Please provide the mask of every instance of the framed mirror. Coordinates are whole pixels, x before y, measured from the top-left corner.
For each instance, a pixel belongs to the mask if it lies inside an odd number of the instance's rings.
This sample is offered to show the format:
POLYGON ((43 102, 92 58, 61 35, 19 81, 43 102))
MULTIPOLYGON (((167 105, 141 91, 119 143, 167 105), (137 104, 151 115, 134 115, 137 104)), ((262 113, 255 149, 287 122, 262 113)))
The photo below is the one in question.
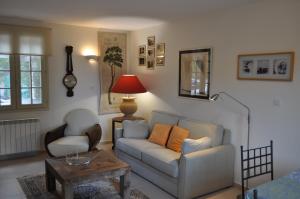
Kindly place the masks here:
POLYGON ((204 99, 209 99, 210 79, 211 55, 211 48, 204 48, 206 49, 185 50, 179 52, 179 96, 186 97, 204 99))

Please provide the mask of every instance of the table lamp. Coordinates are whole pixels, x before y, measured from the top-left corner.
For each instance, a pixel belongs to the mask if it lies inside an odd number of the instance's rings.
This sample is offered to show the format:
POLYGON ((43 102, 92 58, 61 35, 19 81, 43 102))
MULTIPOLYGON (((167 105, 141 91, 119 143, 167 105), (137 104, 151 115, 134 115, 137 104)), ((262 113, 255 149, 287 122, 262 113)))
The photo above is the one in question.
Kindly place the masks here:
POLYGON ((126 97, 122 97, 122 102, 120 105, 120 110, 124 115, 124 117, 132 117, 133 115, 137 110, 137 105, 135 101, 135 97, 129 97, 129 94, 145 93, 147 91, 140 81, 136 75, 121 75, 112 89, 112 92, 117 93, 123 93, 128 95, 126 97))

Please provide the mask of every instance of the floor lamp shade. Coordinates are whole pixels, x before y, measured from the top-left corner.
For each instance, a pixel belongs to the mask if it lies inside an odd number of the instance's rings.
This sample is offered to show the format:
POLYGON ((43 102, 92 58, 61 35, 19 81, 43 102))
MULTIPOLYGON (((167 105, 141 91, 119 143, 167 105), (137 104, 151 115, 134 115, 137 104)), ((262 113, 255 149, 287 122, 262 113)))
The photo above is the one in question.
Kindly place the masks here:
MULTIPOLYGON (((121 75, 112 89, 112 92, 116 93, 133 94, 143 93, 147 92, 147 91, 140 81, 137 76, 133 75, 121 75)), ((120 109, 122 113, 124 113, 125 118, 126 117, 131 117, 137 110, 137 105, 135 101, 135 97, 130 97, 126 96, 128 97, 122 97, 123 101, 120 106, 120 109)))

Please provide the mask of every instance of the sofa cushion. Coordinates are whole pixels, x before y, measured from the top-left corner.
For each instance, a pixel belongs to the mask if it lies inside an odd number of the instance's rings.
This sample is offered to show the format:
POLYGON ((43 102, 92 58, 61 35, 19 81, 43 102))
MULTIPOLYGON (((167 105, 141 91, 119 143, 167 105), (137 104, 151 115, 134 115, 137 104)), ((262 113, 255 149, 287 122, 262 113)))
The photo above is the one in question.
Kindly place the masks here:
POLYGON ((172 126, 170 125, 165 124, 161 124, 157 123, 153 128, 153 129, 150 136, 148 140, 153 143, 158 144, 162 146, 165 146, 169 137, 170 131, 171 133, 172 126))
POLYGON ((142 161, 147 164, 158 170, 163 172, 173 177, 178 177, 179 169, 178 170, 178 165, 179 159, 181 154, 172 150, 165 148, 152 148, 142 152, 142 161))
POLYGON ((144 139, 148 137, 149 132, 148 125, 145 120, 138 120, 134 121, 126 120, 122 122, 124 131, 123 132, 123 136, 126 138, 137 138, 144 139))
POLYGON ((156 123, 167 124, 172 125, 176 125, 180 119, 184 117, 173 114, 160 111, 152 111, 151 117, 149 123, 150 130, 151 132, 153 128, 156 123))
POLYGON ((116 148, 134 157, 140 160, 142 159, 142 151, 145 151, 151 149, 161 149, 165 147, 152 143, 145 139, 141 139, 125 138, 121 138, 119 139, 118 139, 116 144, 116 148))
POLYGON ((181 147, 184 140, 185 139, 187 138, 189 134, 189 130, 182 128, 181 128, 177 126, 173 126, 173 127, 168 140, 167 147, 168 148, 177 152, 179 152, 181 151, 181 147))
POLYGON ((180 120, 178 126, 182 127, 183 128, 189 129, 190 133, 189 138, 194 139, 198 139, 202 137, 207 137, 211 138, 211 146, 214 147, 222 144, 224 130, 222 126, 211 123, 207 123, 193 120, 183 119, 185 120, 180 120))
POLYGON ((66 136, 68 137, 63 137, 56 140, 48 144, 48 148, 51 154, 57 157, 64 156, 68 154, 70 154, 78 152, 78 153, 83 152, 87 152, 89 148, 89 140, 87 136, 66 136))
POLYGON ((185 139, 182 145, 182 154, 186 154, 201 150, 209 148, 211 145, 211 138, 207 137, 203 137, 201 138, 196 140, 194 139, 185 139))

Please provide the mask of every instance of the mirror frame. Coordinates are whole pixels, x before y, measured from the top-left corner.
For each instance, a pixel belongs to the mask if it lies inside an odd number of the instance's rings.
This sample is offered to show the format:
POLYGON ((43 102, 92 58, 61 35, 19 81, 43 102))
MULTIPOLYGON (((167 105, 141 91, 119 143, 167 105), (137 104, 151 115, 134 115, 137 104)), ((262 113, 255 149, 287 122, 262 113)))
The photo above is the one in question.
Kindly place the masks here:
POLYGON ((207 99, 208 101, 210 94, 210 77, 211 65, 212 53, 212 49, 210 48, 205 48, 201 49, 187 50, 179 51, 179 80, 178 95, 182 97, 196 98, 199 99, 207 99), (182 55, 189 54, 195 54, 195 53, 199 54, 200 53, 207 53, 208 55, 208 59, 205 64, 209 65, 208 66, 207 76, 205 76, 205 80, 207 77, 208 81, 207 92, 205 95, 198 95, 186 94, 182 93, 182 87, 181 89, 182 84, 181 79, 182 81, 181 72, 182 74, 181 70, 183 66, 181 64, 183 57, 182 59, 182 55))

